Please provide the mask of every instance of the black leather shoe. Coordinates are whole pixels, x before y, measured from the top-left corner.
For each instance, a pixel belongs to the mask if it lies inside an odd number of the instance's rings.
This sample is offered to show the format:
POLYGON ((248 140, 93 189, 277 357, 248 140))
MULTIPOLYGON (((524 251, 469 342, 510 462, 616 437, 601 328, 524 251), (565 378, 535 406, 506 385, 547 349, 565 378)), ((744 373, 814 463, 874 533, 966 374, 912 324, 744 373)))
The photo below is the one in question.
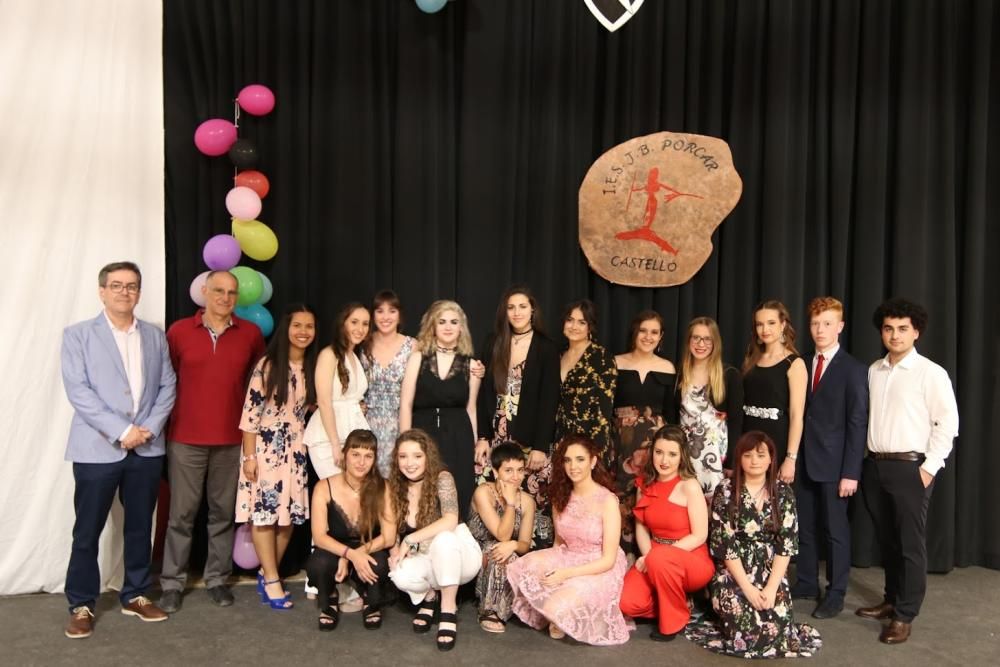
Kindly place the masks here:
POLYGON ((887 602, 882 602, 881 604, 870 607, 866 607, 858 608, 855 613, 857 616, 877 620, 891 618, 894 613, 894 606, 887 602))
POLYGON ((171 614, 178 612, 182 604, 182 595, 181 591, 173 590, 167 590, 162 593, 157 606, 163 611, 171 614))
POLYGON ((662 642, 666 642, 673 641, 676 637, 678 633, 666 634, 659 632, 658 629, 653 629, 650 634, 650 639, 654 641, 662 642))
POLYGON ((838 596, 834 596, 828 595, 816 608, 811 615, 818 619, 827 619, 835 617, 841 613, 844 606, 843 599, 838 596))
POLYGON ((811 592, 804 588, 793 586, 790 593, 792 599, 818 600, 819 596, 818 591, 813 590, 811 592))
POLYGON ((234 597, 230 590, 222 585, 207 588, 207 592, 210 598, 215 605, 221 607, 227 607, 233 605, 234 601, 234 597))

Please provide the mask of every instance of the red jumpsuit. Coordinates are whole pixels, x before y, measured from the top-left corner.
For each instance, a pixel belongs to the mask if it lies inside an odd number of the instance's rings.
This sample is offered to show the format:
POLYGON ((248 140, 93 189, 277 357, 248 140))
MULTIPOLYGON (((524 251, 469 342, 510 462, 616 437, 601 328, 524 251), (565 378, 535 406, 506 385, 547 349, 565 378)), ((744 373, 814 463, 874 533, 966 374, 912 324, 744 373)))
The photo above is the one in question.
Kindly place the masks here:
POLYGON ((641 495, 634 510, 635 519, 645 526, 653 539, 650 550, 645 557, 646 573, 640 572, 633 566, 626 574, 620 601, 621 611, 628 616, 635 617, 658 618, 659 631, 664 634, 673 634, 682 630, 691 618, 685 593, 698 590, 706 586, 714 574, 714 566, 705 543, 690 552, 671 545, 657 542, 655 538, 677 540, 691 534, 691 528, 687 508, 670 502, 669 497, 681 478, 679 476, 665 482, 655 482, 647 487, 640 485, 641 495))

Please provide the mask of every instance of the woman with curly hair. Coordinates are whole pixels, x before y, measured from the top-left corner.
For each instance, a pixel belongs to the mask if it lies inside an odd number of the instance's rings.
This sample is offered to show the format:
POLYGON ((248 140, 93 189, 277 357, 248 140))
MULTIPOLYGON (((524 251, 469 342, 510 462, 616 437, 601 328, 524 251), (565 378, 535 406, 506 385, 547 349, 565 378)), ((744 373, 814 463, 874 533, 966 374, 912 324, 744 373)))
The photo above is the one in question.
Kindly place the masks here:
POLYGON ((392 454, 396 464, 389 479, 390 493, 400 541, 390 551, 390 577, 398 589, 409 594, 413 603, 420 606, 411 626, 416 633, 428 633, 437 616, 438 623, 437 648, 443 651, 452 650, 457 639, 457 587, 472 580, 481 568, 482 551, 466 526, 459 523, 458 498, 454 478, 444 467, 434 440, 421 429, 412 429, 399 434, 392 454))
POLYGON ((791 323, 788 310, 781 301, 769 300, 761 303, 754 309, 752 335, 743 361, 744 413, 743 431, 758 430, 768 434, 774 443, 779 478, 790 485, 794 481, 798 451, 803 430, 803 423, 808 377, 807 367, 795 348, 796 332, 791 323))
POLYGON ((415 350, 409 358, 403 380, 400 407, 400 432, 418 427, 431 435, 438 447, 445 465, 456 481, 460 511, 467 511, 475 486, 475 456, 486 457, 486 442, 476 452, 476 402, 481 380, 471 372, 473 348, 466 315, 458 303, 448 300, 434 301, 423 316, 415 350))
POLYGON ((389 580, 388 549, 395 543, 395 528, 388 489, 376 467, 378 440, 371 431, 358 429, 349 434, 344 443, 344 471, 316 484, 312 497, 312 534, 315 547, 306 566, 309 578, 317 586, 320 611, 318 624, 321 631, 331 631, 338 625, 340 609, 336 583, 348 581, 363 599, 363 623, 366 630, 381 627, 383 607, 394 599, 394 590, 389 580))
POLYGON ((628 641, 629 631, 618 605, 627 564, 626 556, 619 546, 621 523, 619 505, 611 477, 600 463, 600 449, 595 442, 581 435, 569 435, 560 442, 553 455, 555 463, 549 489, 554 517, 556 539, 553 547, 527 554, 507 566, 508 579, 514 592, 513 610, 522 621, 537 629, 547 627, 551 638, 559 639, 567 634, 578 641, 595 645, 616 645, 628 641))

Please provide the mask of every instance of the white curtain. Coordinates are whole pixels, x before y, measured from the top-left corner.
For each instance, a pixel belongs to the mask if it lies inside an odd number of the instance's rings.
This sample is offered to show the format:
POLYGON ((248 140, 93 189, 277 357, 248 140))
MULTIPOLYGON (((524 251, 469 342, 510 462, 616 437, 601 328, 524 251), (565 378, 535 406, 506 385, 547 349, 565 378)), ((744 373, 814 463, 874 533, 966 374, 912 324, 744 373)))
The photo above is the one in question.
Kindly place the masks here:
MULTIPOLYGON (((162 326, 164 315, 164 240, 162 52, 162 9, 161 0, 0 0, 0 267, 0 406, 4 413, 0 455, 0 594, 62 591, 71 543, 74 486, 71 465, 63 460, 71 412, 61 382, 59 357, 62 329, 70 323, 95 316, 102 308, 97 296, 97 272, 105 263, 126 259, 138 262, 143 272, 143 291, 137 315, 162 326)), ((121 510, 117 507, 101 540, 102 584, 116 587, 120 577, 121 510)))

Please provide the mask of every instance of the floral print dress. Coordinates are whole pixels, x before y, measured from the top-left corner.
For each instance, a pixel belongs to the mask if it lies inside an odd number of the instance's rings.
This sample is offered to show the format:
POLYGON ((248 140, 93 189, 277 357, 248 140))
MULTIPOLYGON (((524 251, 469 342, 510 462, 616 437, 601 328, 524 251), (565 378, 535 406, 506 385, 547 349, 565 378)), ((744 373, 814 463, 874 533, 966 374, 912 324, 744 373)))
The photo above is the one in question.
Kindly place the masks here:
POLYGON ((413 351, 415 341, 412 337, 406 336, 399 350, 387 366, 383 366, 367 354, 361 355, 361 360, 368 382, 367 393, 365 397, 366 417, 371 429, 377 439, 377 464, 380 474, 387 479, 391 471, 391 454, 398 434, 401 393, 401 386, 407 362, 413 351))
POLYGON ((771 503, 767 500, 759 511, 749 493, 743 488, 735 521, 730 518, 728 508, 733 492, 733 479, 726 479, 719 485, 713 498, 709 542, 711 554, 716 561, 716 573, 710 585, 713 609, 718 616, 718 625, 705 621, 689 625, 686 634, 689 639, 714 652, 745 658, 811 657, 823 644, 817 630, 808 625, 795 623, 787 576, 783 578, 775 596, 775 603, 772 609, 756 611, 725 567, 724 560, 740 560, 752 585, 763 589, 769 578, 775 556, 794 556, 798 551, 797 522, 794 493, 789 485, 778 481, 778 530, 771 530, 772 520, 771 503))
POLYGON ((725 413, 718 410, 709 398, 707 386, 696 387, 692 386, 682 396, 679 409, 679 421, 688 438, 687 449, 703 493, 710 498, 723 478, 723 465, 728 445, 728 427, 725 413))
POLYGON ((560 398, 556 416, 555 443, 567 435, 582 434, 594 440, 601 449, 601 461, 607 471, 614 475, 617 469, 617 449, 613 439, 613 405, 617 381, 617 369, 613 358, 604 347, 596 343, 591 343, 568 373, 560 388, 560 398))
POLYGON ((302 364, 289 363, 288 402, 277 406, 271 398, 266 399, 263 392, 264 376, 264 358, 256 366, 252 374, 247 392, 240 425, 242 431, 256 434, 257 481, 249 481, 241 467, 238 485, 235 521, 240 523, 249 521, 258 526, 303 524, 309 517, 307 481, 307 455, 302 440, 305 427, 307 390, 302 364))

